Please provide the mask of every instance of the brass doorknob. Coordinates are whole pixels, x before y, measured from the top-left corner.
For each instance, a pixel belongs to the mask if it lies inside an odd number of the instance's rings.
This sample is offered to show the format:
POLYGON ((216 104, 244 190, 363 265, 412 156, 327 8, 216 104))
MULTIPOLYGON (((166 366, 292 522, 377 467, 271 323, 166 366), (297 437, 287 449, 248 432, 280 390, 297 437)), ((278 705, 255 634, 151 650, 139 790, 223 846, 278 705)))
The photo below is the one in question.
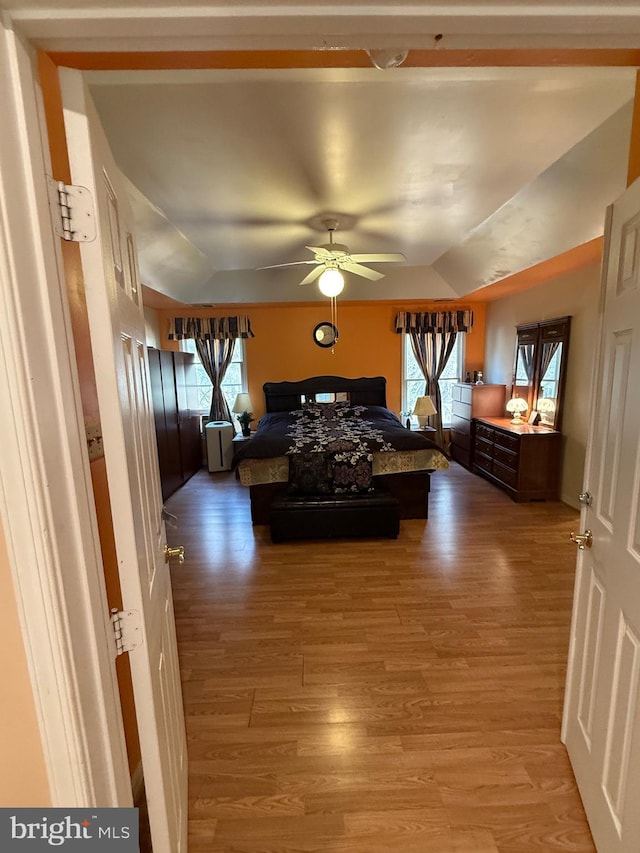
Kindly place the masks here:
POLYGON ((166 543, 164 547, 164 552, 165 562, 169 563, 171 559, 177 558, 178 561, 181 565, 184 561, 184 546, 169 547, 166 543))
POLYGON ((573 532, 570 533, 570 540, 576 544, 580 550, 584 550, 586 548, 591 548, 592 546, 593 539, 591 530, 587 529, 583 534, 576 534, 573 532))

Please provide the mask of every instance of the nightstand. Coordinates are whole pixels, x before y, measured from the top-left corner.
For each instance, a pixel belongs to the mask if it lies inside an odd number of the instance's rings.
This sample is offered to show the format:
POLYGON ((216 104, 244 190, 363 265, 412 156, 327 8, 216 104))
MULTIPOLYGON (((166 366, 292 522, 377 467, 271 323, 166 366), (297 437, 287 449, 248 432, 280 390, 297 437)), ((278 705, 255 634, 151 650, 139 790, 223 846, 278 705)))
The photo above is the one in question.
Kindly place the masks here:
POLYGON ((253 436, 254 432, 251 432, 250 435, 246 436, 241 433, 235 435, 232 440, 234 458, 241 444, 245 442, 250 440, 253 436))
POLYGON ((436 429, 429 426, 421 427, 417 425, 411 425, 411 431, 420 433, 428 437, 432 437, 432 433, 436 433, 436 429))
MULTIPOLYGON (((241 433, 235 435, 232 441, 233 459, 235 460, 237 453, 241 446, 245 442, 250 441, 253 436, 253 432, 251 432, 249 436, 245 436, 241 433)), ((239 479, 239 471, 236 467, 235 476, 238 481, 239 479)))

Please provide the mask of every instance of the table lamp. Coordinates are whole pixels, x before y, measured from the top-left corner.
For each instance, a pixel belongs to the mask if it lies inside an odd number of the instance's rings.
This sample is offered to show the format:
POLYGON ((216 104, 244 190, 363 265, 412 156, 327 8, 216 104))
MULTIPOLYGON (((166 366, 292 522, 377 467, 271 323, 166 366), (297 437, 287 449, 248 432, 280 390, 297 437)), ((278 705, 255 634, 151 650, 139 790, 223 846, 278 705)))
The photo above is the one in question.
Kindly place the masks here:
POLYGON ((422 396, 417 398, 414 407, 412 414, 417 417, 420 428, 424 428, 428 425, 427 423, 428 417, 437 413, 437 411, 430 396, 422 396))
POLYGON ((556 401, 552 398, 542 398, 538 400, 537 408, 541 416, 541 422, 547 425, 552 425, 554 424, 556 408, 556 401))
POLYGON ((232 411, 238 415, 238 420, 241 426, 243 436, 250 436, 250 424, 253 419, 253 405, 249 394, 245 392, 237 394, 232 411))
POLYGON ((513 397, 506 403, 506 410, 514 415, 513 416, 511 423, 515 425, 524 423, 523 422, 521 415, 523 413, 527 410, 528 406, 527 402, 523 399, 518 397, 513 397))

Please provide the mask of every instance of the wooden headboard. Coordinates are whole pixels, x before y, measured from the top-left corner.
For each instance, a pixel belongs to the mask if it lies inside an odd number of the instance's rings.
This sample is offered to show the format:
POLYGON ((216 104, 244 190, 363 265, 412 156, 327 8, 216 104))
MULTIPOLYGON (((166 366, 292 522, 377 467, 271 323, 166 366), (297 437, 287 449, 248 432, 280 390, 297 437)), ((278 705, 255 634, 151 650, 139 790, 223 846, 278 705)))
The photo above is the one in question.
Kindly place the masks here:
POLYGON ((347 393, 350 402, 356 405, 376 405, 386 407, 386 379, 380 376, 373 377, 350 378, 335 376, 317 376, 298 381, 267 382, 263 386, 267 413, 293 411, 302 407, 303 400, 315 399, 315 394, 332 393, 347 393))

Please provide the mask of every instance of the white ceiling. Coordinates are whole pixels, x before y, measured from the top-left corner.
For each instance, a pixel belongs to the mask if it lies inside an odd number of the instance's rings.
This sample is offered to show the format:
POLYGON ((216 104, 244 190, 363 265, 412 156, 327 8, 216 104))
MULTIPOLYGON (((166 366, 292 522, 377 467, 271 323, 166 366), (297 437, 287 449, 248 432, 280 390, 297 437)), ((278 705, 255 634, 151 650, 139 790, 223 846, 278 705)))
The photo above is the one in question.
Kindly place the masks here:
POLYGON ((383 71, 373 68, 345 69, 226 70, 167 72, 91 72, 87 78, 118 164, 133 185, 131 194, 138 224, 143 282, 154 289, 191 304, 318 299, 316 284, 297 287, 309 266, 256 272, 256 267, 311 258, 305 246, 325 242, 322 217, 334 214, 341 224, 336 238, 355 252, 404 252, 406 265, 373 265, 386 276, 379 283, 349 276, 344 298, 444 298, 461 296, 602 234, 604 209, 625 187, 635 68, 399 68, 383 71))
POLYGON ((317 298, 315 285, 297 287, 297 270, 254 272, 254 266, 308 257, 304 245, 319 242, 318 218, 336 214, 344 227, 337 237, 354 251, 404 251, 407 265, 381 265, 387 276, 376 284, 352 277, 344 294, 354 299, 400 297, 444 298, 465 294, 601 234, 604 207, 624 189, 636 68, 562 68, 570 49, 601 51, 626 49, 628 58, 639 54, 640 10, 637 0, 548 0, 543 4, 525 0, 389 0, 383 4, 359 0, 326 0, 321 4, 287 0, 193 0, 187 6, 167 0, 2 0, 3 20, 42 50, 98 52, 222 51, 232 63, 234 51, 314 51, 319 65, 340 63, 341 51, 363 56, 360 70, 214 71, 91 75, 92 88, 117 158, 132 183, 145 281, 160 291, 191 302, 285 301, 317 298), (478 52, 521 48, 545 51, 553 68, 459 68, 485 64, 478 52), (368 66, 367 49, 409 48, 409 61, 402 67, 383 72, 368 66))

